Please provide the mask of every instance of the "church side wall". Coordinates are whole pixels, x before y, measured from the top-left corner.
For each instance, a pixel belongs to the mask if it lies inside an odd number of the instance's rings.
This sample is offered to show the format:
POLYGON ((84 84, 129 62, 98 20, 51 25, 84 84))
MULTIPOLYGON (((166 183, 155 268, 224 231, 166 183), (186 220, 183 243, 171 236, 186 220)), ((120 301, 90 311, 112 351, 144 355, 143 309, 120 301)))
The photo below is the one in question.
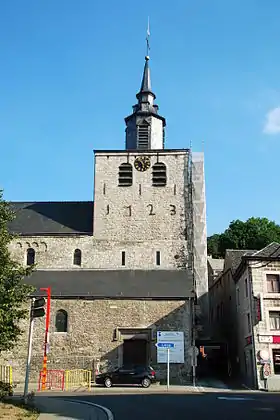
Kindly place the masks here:
POLYGON ((182 249, 186 257, 187 251, 187 245, 185 240, 165 240, 143 241, 115 241, 97 240, 93 237, 87 236, 81 236, 79 237, 24 237, 14 240, 10 245, 10 251, 13 258, 22 264, 26 264, 26 252, 29 247, 35 248, 36 256, 35 260, 38 269, 52 269, 67 270, 80 268, 73 265, 73 255, 76 248, 80 249, 82 253, 81 269, 100 269, 105 270, 120 269, 173 269, 180 268, 182 261, 182 249), (160 250, 160 265, 156 265, 156 252, 160 250), (125 266, 122 266, 122 252, 125 251, 125 266))
MULTIPOLYGON (((171 366, 171 376, 178 380, 182 375, 187 377, 190 371, 190 365, 188 357, 188 349, 191 344, 190 329, 191 322, 190 313, 190 302, 184 301, 110 300, 53 300, 51 304, 50 347, 48 369, 92 369, 95 361, 100 360, 102 366, 117 366, 121 364, 122 354, 122 339, 116 339, 115 333, 117 328, 134 328, 151 330, 151 339, 149 345, 151 364, 161 377, 166 377, 166 365, 158 365, 156 355, 156 331, 163 330, 184 331, 185 343, 185 365, 175 364, 171 366), (60 308, 68 312, 68 333, 55 333, 55 314, 60 308)), ((1 355, 1 359, 12 364, 14 381, 22 385, 24 380, 26 357, 27 351, 28 319, 22 325, 24 332, 18 344, 12 352, 1 355)), ((44 331, 44 318, 37 318, 35 322, 30 382, 37 382, 39 372, 42 366, 44 331)))

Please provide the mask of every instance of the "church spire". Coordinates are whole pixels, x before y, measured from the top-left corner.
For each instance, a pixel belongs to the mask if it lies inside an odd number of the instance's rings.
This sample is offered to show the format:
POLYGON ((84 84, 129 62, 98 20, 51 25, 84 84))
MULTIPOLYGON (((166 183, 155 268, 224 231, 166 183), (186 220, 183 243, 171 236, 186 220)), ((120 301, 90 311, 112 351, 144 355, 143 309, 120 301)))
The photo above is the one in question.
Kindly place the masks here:
POLYGON ((151 83, 151 78, 149 64, 149 56, 145 56, 145 63, 142 80, 141 87, 139 92, 136 96, 139 102, 143 101, 145 102, 149 99, 151 100, 150 104, 152 104, 154 99, 156 98, 155 94, 152 92, 151 83), (149 97, 149 95, 153 98, 149 98, 148 99, 147 94, 149 97))
POLYGON ((136 96, 138 103, 133 106, 133 113, 125 119, 127 127, 126 130, 126 149, 140 149, 144 150, 157 149, 164 149, 164 135, 165 119, 158 114, 158 106, 154 102, 156 95, 152 92, 151 81, 151 77, 149 63, 150 58, 149 55, 150 46, 149 42, 150 34, 149 20, 146 39, 147 47, 147 53, 145 57, 145 62, 141 85, 140 90, 136 96), (161 126, 162 130, 159 130, 159 126, 161 126))
POLYGON ((146 39, 147 52, 145 58, 145 63, 142 80, 140 91, 137 95, 137 99, 141 99, 141 94, 145 94, 149 93, 154 97, 153 100, 156 97, 152 91, 151 84, 151 78, 149 65, 149 61, 150 57, 149 58, 150 42, 150 30, 149 17, 148 19, 148 23, 146 39))

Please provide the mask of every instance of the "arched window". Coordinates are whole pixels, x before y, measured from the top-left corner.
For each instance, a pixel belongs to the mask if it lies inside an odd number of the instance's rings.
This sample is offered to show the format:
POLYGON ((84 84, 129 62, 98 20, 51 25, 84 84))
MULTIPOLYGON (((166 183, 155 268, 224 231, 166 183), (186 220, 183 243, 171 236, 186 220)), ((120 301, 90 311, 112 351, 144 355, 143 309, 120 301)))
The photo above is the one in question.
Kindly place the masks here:
POLYGON ((74 254, 73 260, 73 264, 77 266, 81 266, 81 250, 79 249, 75 249, 74 254))
POLYGON ((68 328, 68 315, 66 311, 62 309, 57 311, 55 321, 55 328, 56 332, 67 332, 68 328))
POLYGON ((35 262, 35 250, 32 248, 28 248, 27 251, 27 265, 29 266, 34 264, 35 262))
POLYGON ((166 186, 167 180, 167 173, 166 166, 164 163, 160 162, 156 163, 155 163, 152 168, 152 185, 160 187, 161 186, 166 186))
POLYGON ((131 186, 133 182, 133 169, 131 164, 129 163, 122 163, 119 167, 119 186, 125 186, 123 187, 130 186, 131 186))

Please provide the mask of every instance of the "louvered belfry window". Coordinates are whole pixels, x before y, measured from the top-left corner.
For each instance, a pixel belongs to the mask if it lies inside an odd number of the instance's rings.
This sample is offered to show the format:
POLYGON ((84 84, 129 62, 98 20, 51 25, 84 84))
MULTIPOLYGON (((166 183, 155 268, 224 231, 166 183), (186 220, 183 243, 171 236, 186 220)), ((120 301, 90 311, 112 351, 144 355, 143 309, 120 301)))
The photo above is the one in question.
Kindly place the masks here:
POLYGON ((167 175, 166 166, 164 163, 160 162, 156 163, 155 163, 152 168, 152 185, 157 187, 166 186, 167 180, 167 175))
POLYGON ((123 187, 131 186, 133 182, 133 169, 131 164, 129 163, 122 163, 119 167, 119 186, 125 186, 123 187))
POLYGON ((149 125, 147 124, 143 124, 138 126, 138 149, 147 150, 149 149, 149 125))

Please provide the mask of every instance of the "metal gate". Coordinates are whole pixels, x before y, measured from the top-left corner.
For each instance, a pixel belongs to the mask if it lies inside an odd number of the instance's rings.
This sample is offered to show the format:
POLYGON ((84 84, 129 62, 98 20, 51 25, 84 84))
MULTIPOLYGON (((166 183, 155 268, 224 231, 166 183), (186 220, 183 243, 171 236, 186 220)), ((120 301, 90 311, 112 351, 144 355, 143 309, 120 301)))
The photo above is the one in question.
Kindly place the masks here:
MULTIPOLYGON (((45 390, 59 390, 63 391, 65 386, 65 371, 63 370, 47 370, 46 377, 46 383, 45 390)), ((44 391, 42 388, 43 371, 40 371, 39 378, 38 387, 38 391, 44 391)))
POLYGON ((91 382, 92 374, 90 370, 78 369, 74 370, 66 370, 65 373, 65 389, 66 391, 74 388, 85 387, 89 389, 90 391, 91 387, 91 382))
POLYGON ((11 386, 12 386, 13 382, 12 377, 12 367, 8 365, 0 365, 0 381, 11 386))

